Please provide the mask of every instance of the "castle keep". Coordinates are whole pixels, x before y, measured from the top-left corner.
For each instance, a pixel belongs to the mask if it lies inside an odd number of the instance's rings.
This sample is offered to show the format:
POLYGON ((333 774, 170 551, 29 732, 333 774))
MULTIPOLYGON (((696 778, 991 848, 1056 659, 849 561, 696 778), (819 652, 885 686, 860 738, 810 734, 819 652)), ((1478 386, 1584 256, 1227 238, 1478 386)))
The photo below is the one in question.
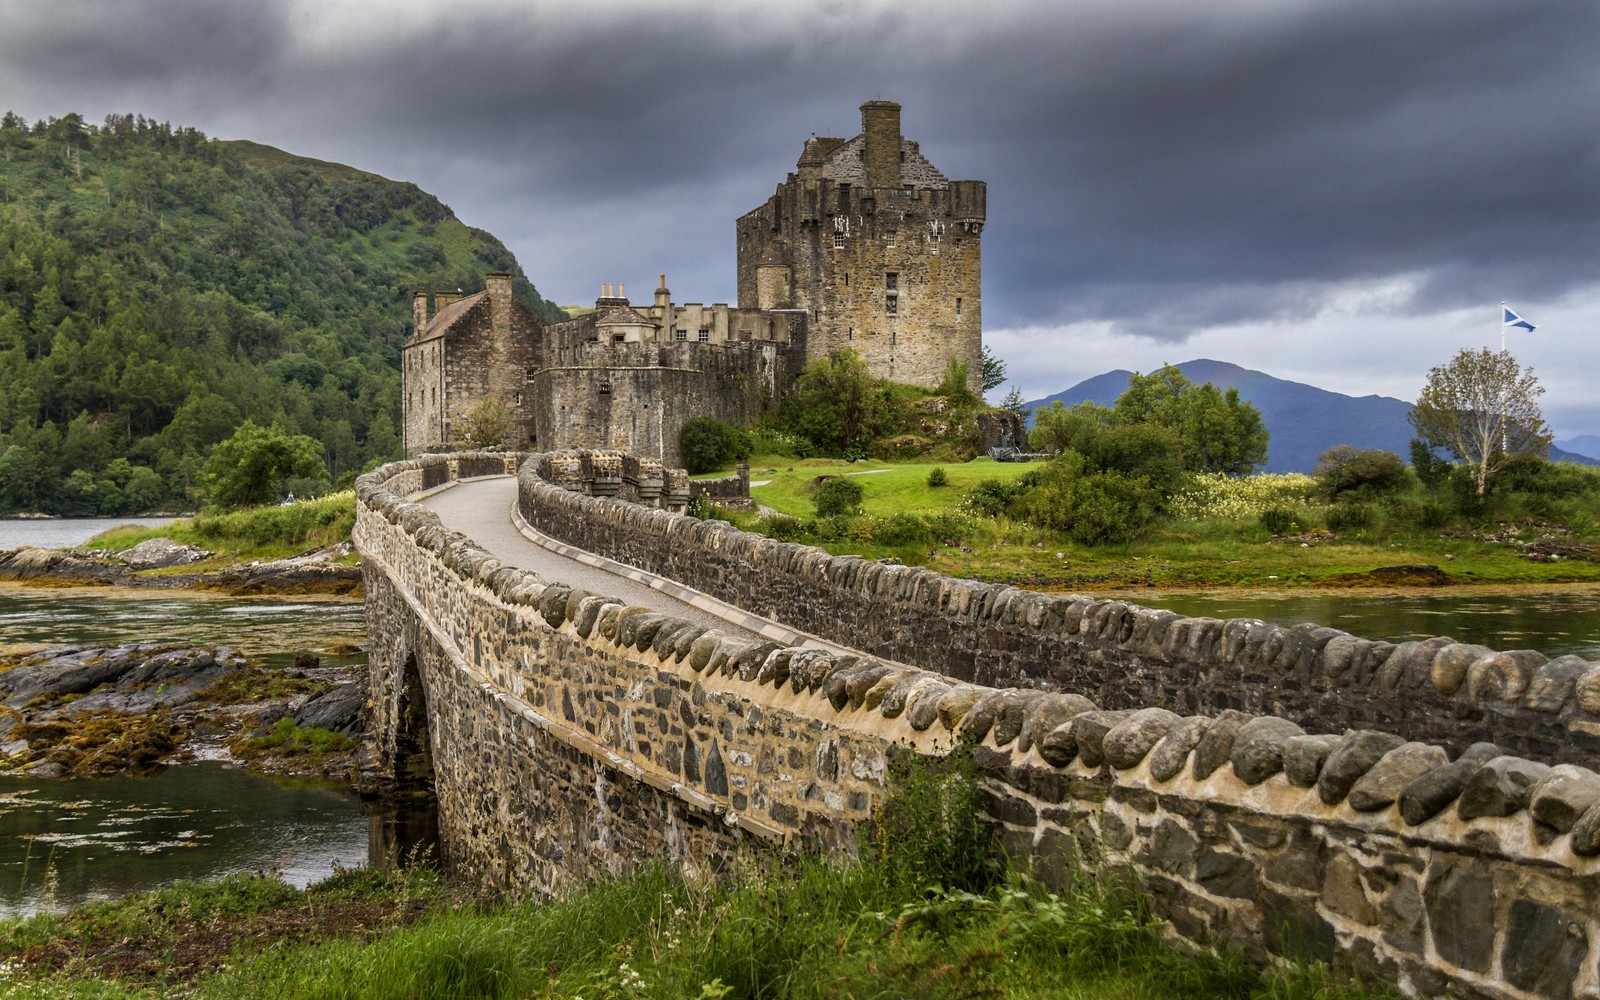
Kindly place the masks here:
POLYGON ((862 134, 850 140, 814 137, 806 142, 797 166, 767 202, 737 221, 738 304, 674 303, 663 274, 650 304, 633 306, 620 285, 605 284, 590 313, 546 325, 513 298, 510 275, 490 274, 484 291, 468 296, 451 293, 413 295, 414 333, 402 349, 406 455, 463 447, 469 418, 487 401, 504 406, 502 445, 513 447, 620 449, 679 464, 678 431, 694 416, 747 424, 791 385, 807 363, 844 347, 856 349, 876 376, 932 388, 941 381, 952 358, 966 365, 971 388, 978 390, 981 364, 980 247, 986 186, 980 181, 948 181, 900 131, 900 105, 873 100, 862 106, 862 134))

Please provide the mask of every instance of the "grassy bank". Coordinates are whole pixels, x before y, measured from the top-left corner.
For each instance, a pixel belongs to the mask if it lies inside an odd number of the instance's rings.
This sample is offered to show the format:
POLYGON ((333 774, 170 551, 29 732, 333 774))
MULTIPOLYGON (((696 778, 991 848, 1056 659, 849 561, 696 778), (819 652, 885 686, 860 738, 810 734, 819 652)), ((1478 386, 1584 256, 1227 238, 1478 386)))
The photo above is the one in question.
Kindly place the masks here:
POLYGON ((164 537, 180 543, 201 546, 216 553, 216 558, 182 568, 189 572, 245 561, 279 559, 348 540, 355 521, 355 495, 349 490, 314 499, 239 510, 222 514, 203 514, 156 527, 115 527, 90 539, 80 548, 123 551, 151 538, 164 537))
POLYGON ((783 516, 724 515, 747 529, 866 558, 890 558, 957 576, 1050 589, 1089 590, 1346 587, 1407 585, 1407 579, 1373 571, 1400 566, 1436 566, 1440 573, 1413 577, 1411 584, 1524 585, 1600 582, 1600 537, 1593 518, 1554 519, 1510 504, 1442 522, 1426 502, 1407 495, 1386 503, 1326 502, 1315 496, 1315 483, 1306 476, 1261 476, 1238 480, 1198 480, 1174 501, 1172 513, 1132 542, 1086 545, 1006 516, 985 516, 985 494, 998 496, 1039 464, 997 463, 984 459, 958 465, 757 458, 751 464, 752 499, 783 516), (813 496, 820 477, 843 476, 863 487, 859 513, 838 517, 816 517, 813 496))
POLYGON ((772 998, 1076 998, 1090 1000, 1233 998, 1348 1000, 1386 995, 1335 981, 1322 966, 1253 966, 1230 952, 1179 950, 1167 944, 1139 886, 1111 869, 1087 867, 1066 892, 1050 892, 1025 878, 940 868, 951 855, 912 838, 867 860, 747 854, 720 875, 693 878, 655 864, 551 902, 483 903, 453 899, 436 877, 424 870, 397 875, 352 871, 301 893, 262 876, 237 876, 212 885, 182 885, 69 913, 0 923, 0 997, 377 998, 772 998))

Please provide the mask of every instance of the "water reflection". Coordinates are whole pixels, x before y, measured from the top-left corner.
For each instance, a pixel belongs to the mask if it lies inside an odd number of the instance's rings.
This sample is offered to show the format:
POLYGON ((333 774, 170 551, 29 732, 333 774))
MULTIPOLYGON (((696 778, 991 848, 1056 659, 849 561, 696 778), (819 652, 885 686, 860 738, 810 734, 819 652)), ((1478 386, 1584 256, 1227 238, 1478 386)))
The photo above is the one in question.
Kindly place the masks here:
POLYGON ((153 777, 46 780, 0 776, 0 915, 8 916, 116 897, 185 879, 212 879, 239 872, 272 871, 299 888, 330 875, 336 866, 352 867, 367 862, 374 833, 354 792, 328 782, 271 778, 211 762, 169 769, 153 777))
POLYGON ((1402 641, 1444 636, 1501 650, 1536 649, 1551 657, 1572 653, 1595 659, 1600 658, 1600 587, 1585 586, 1555 591, 1455 592, 1437 595, 1209 594, 1129 598, 1141 604, 1209 618, 1254 618, 1285 625, 1309 622, 1331 626, 1361 637, 1402 641))

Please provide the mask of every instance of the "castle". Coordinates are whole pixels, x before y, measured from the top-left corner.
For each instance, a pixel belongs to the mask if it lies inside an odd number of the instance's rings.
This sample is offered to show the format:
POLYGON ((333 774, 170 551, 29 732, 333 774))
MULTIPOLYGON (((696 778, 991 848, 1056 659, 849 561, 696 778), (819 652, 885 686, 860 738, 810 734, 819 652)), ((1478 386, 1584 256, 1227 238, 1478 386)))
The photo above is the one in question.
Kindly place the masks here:
POLYGON ((468 296, 452 293, 413 294, 414 333, 402 349, 405 448, 408 456, 462 446, 470 417, 490 400, 502 406, 501 442, 508 447, 620 449, 679 464, 678 431, 694 416, 710 416, 739 425, 750 422, 791 385, 807 363, 842 348, 854 348, 875 376, 932 388, 942 380, 952 359, 965 364, 971 388, 978 390, 981 361, 981 234, 985 212, 985 182, 947 180, 900 131, 900 104, 874 100, 861 105, 862 133, 851 139, 813 137, 806 143, 796 166, 765 204, 737 219, 737 304, 674 303, 663 274, 649 306, 633 306, 621 285, 603 285, 592 312, 546 325, 513 298, 509 274, 488 274, 484 291, 468 296))

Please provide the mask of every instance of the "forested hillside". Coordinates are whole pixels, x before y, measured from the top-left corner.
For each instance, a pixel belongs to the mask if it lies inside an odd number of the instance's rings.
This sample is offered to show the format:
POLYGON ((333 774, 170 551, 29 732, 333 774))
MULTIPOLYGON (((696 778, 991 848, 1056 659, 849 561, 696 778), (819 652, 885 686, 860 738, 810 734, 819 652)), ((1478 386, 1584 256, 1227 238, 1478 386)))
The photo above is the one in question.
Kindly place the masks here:
POLYGON ((0 512, 121 513, 194 507, 196 476, 210 448, 247 419, 322 441, 330 482, 399 452, 399 347, 408 330, 413 288, 479 290, 486 271, 511 271, 519 298, 542 317, 560 315, 523 277, 512 255, 493 235, 462 225, 439 200, 412 185, 250 143, 211 140, 198 131, 127 115, 90 126, 75 114, 31 124, 9 113, 0 122, 0 512))

